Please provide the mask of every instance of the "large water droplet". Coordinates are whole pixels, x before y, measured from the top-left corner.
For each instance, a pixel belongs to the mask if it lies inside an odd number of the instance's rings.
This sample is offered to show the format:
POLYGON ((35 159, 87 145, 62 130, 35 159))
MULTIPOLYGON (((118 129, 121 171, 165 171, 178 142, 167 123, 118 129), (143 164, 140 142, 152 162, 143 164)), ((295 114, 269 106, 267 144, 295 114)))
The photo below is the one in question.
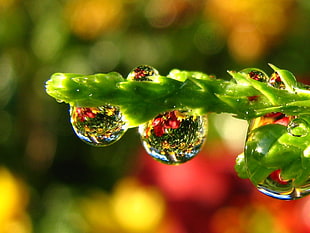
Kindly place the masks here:
POLYGON ((71 123, 75 133, 80 139, 89 144, 95 146, 106 146, 110 145, 120 139, 127 129, 127 124, 123 116, 118 107, 113 106, 109 105, 97 107, 79 107, 71 106, 70 111, 71 123))
POLYGON ((144 124, 139 126, 139 132, 145 149, 153 158, 163 163, 175 165, 183 163, 195 157, 201 149, 206 138, 207 132, 207 120, 206 116, 195 116, 191 115, 186 111, 179 111, 175 110, 170 112, 166 112, 157 116, 153 119, 144 124))
POLYGON ((294 118, 296 119, 291 120, 289 124, 288 125, 287 129, 289 134, 295 137, 304 137, 308 135, 309 127, 308 123, 304 120, 299 118, 294 118))
POLYGON ((274 198, 275 198, 283 200, 292 200, 301 198, 309 194, 310 192, 310 178, 302 184, 300 185, 296 185, 294 181, 295 180, 289 179, 291 180, 286 180, 281 177, 281 170, 277 170, 273 171, 265 180, 257 185, 258 190, 263 193, 274 198))
POLYGON ((154 81, 154 77, 159 76, 159 72, 154 68, 148 65, 140 65, 135 68, 128 74, 127 79, 127 80, 136 81, 154 81))
POLYGON ((305 137, 308 133, 308 125, 305 120, 294 116, 289 116, 279 112, 272 112, 253 120, 250 125, 244 153, 244 160, 248 175, 253 183, 255 183, 259 191, 269 196, 283 200, 291 200, 300 198, 310 194, 310 177, 307 170, 303 168, 303 162, 302 158, 307 151, 303 149, 293 145, 289 135, 296 137, 305 137), (285 140, 289 140, 291 144, 285 144, 285 140))

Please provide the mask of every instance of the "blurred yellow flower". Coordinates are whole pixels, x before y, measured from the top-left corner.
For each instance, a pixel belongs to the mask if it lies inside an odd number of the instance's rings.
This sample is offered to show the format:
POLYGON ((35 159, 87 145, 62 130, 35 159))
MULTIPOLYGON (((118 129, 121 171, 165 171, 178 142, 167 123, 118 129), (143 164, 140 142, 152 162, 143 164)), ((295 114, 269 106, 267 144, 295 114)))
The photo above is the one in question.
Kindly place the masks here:
POLYGON ((0 233, 31 233, 31 225, 30 220, 28 216, 25 211, 26 206, 28 201, 28 195, 27 190, 24 184, 20 180, 15 177, 5 168, 0 168, 0 221, 0 233))
POLYGON ((157 189, 153 187, 141 185, 135 178, 125 178, 118 183, 111 195, 101 191, 94 192, 94 193, 80 202, 83 213, 88 224, 89 232, 94 233, 112 233, 116 232, 131 233, 149 233, 153 232, 155 233, 165 213, 165 204, 164 199, 157 189))
POLYGON ((124 12, 122 1, 118 0, 86 0, 88 1, 80 0, 70 0, 66 6, 64 13, 72 32, 81 38, 90 40, 95 39, 105 32, 115 28, 120 24, 123 18, 124 12))
POLYGON ((165 28, 170 26, 174 24, 180 24, 190 22, 193 17, 198 13, 200 9, 201 1, 199 0, 190 0, 192 1, 184 0, 148 0, 145 9, 145 16, 153 27, 160 28, 165 28))
POLYGON ((121 181, 117 186, 114 192, 112 199, 112 209, 116 220, 123 229, 127 230, 127 232, 141 233, 148 232, 156 232, 156 228, 160 222, 164 214, 165 206, 164 200, 162 196, 159 192, 155 187, 149 187, 143 186, 136 180, 132 178, 128 178, 121 181))
POLYGON ((295 12, 296 0, 275 0, 271 1, 255 0, 250 1, 246 0, 208 0, 206 6, 206 15, 213 20, 219 23, 227 37, 228 43, 228 47, 232 55, 236 60, 247 63, 255 61, 263 56, 271 48, 279 42, 285 35, 294 17, 295 12))
POLYGON ((17 1, 18 0, 0 0, 0 10, 8 9, 9 8, 13 6, 17 1))

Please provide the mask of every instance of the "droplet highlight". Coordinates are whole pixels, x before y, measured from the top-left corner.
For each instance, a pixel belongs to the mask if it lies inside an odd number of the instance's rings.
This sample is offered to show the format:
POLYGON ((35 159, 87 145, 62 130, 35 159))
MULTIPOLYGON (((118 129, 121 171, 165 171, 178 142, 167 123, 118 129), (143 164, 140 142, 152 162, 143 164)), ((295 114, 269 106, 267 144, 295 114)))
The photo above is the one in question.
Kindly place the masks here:
POLYGON ((93 146, 100 146, 98 147, 108 146, 112 144, 121 138, 128 128, 127 123, 123 115, 118 107, 109 105, 94 107, 82 107, 70 106, 70 120, 74 131, 79 138, 83 141, 93 146))
POLYGON ((136 81, 154 81, 154 78, 158 76, 159 76, 159 72, 154 68, 152 66, 146 65, 140 65, 135 68, 128 74, 127 79, 127 80, 136 81))
POLYGON ((205 141, 207 134, 207 120, 206 116, 198 116, 190 115, 188 111, 181 111, 175 110, 173 111, 167 112, 160 114, 153 119, 144 124, 139 126, 139 131, 143 145, 147 152, 156 160, 166 164, 175 165, 184 163, 196 156, 200 151, 205 141))

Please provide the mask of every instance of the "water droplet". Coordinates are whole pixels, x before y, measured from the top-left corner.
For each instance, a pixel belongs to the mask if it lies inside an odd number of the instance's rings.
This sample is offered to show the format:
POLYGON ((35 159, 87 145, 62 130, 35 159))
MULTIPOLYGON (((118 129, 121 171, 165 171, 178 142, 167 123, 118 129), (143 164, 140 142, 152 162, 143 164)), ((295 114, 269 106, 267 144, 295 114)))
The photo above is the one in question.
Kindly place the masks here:
POLYGON ((154 77, 159 76, 159 72, 154 68, 148 65, 140 65, 135 68, 128 74, 127 79, 127 80, 136 81, 154 81, 154 77))
MULTIPOLYGON (((261 82, 268 83, 269 77, 263 72, 257 69, 246 69, 240 72, 247 72, 248 78, 261 82)), ((248 100, 252 102, 258 100, 260 96, 247 96, 248 100)))
POLYGON ((269 176, 262 182, 257 185, 258 190, 263 193, 274 198, 280 199, 283 200, 292 200, 301 198, 309 194, 310 194, 310 179, 304 182, 304 184, 300 185, 296 185, 293 179, 291 179, 287 180, 282 178, 280 169, 278 169, 272 172, 271 172, 269 176))
POLYGON ((296 137, 304 137, 308 135, 309 127, 308 123, 304 120, 299 118, 294 118, 296 119, 291 120, 289 124, 288 125, 287 129, 289 134, 296 137))
POLYGON ((70 106, 70 111, 71 123, 75 133, 80 139, 89 144, 95 146, 106 146, 110 145, 120 139, 127 129, 127 124, 123 116, 118 107, 113 106, 109 105, 97 107, 80 107, 70 106))
POLYGON ((251 70, 248 74, 249 78, 253 79, 260 82, 268 82, 269 79, 268 76, 261 71, 257 70, 251 70))
MULTIPOLYGON (((155 159, 166 164, 180 164, 185 162, 196 156, 201 149, 206 137, 207 131, 207 118, 204 116, 196 116, 190 115, 188 111, 183 111, 176 110, 168 112, 160 114, 146 123, 139 126, 139 131, 143 145, 147 152, 155 159)), ((133 81, 156 81, 156 78, 159 77, 159 72, 151 66, 146 65, 142 65, 133 69, 128 75, 127 79, 133 81)))
POLYGON ((181 111, 175 110, 170 112, 166 112, 157 116, 153 119, 144 124, 139 126, 139 131, 143 145, 147 152, 155 159, 163 163, 175 165, 183 163, 195 157, 201 149, 206 138, 207 132, 207 120, 206 116, 197 116, 191 115, 186 111, 181 111))
POLYGON ((280 76, 277 72, 276 72, 272 74, 268 83, 269 83, 269 85, 278 89, 285 89, 285 85, 280 76))
MULTIPOLYGON (((259 191, 271 197, 283 200, 290 200, 297 199, 310 194, 310 176, 308 180, 307 171, 303 170, 301 174, 297 173, 302 166, 301 163, 301 158, 298 158, 298 152, 294 146, 291 151, 289 146, 283 145, 279 138, 283 135, 287 134, 287 130, 285 126, 278 124, 270 124, 268 125, 264 125, 251 131, 248 136, 244 153, 244 158, 247 175, 256 186, 259 191), (278 167, 280 166, 286 170, 286 176, 283 176, 284 172, 279 168, 273 170, 272 167, 278 167)), ((304 156, 301 150, 300 156, 304 156)))

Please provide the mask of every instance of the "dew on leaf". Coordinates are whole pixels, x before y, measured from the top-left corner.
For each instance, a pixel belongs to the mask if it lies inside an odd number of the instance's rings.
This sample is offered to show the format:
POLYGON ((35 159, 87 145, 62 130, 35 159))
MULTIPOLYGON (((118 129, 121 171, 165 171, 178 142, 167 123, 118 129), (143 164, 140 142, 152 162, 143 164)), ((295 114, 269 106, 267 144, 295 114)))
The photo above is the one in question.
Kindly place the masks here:
POLYGON ((278 89, 285 89, 285 85, 279 74, 276 72, 272 74, 270 78, 268 84, 269 82, 269 85, 278 89))
POLYGON ((155 77, 159 76, 159 72, 154 68, 148 65, 140 65, 135 68, 128 74, 127 79, 127 80, 136 81, 154 81, 154 77, 155 77))
POLYGON ((308 123, 304 120, 299 118, 294 118, 296 119, 291 120, 287 128, 289 134, 295 137, 304 137, 308 135, 309 127, 308 123))
MULTIPOLYGON (((174 165, 183 163, 195 157, 201 149, 207 134, 207 120, 206 116, 196 116, 189 114, 189 111, 173 110, 174 111, 165 112, 156 116, 155 118, 139 126, 139 132, 143 146, 148 153, 150 155, 155 159, 163 163, 174 165)), ((134 81, 154 81, 159 75, 158 71, 153 67, 146 65, 142 65, 133 69, 128 75, 127 80, 134 81)))
POLYGON ((269 77, 262 72, 257 70, 251 70, 248 74, 249 78, 250 78, 257 81, 261 82, 265 82, 267 83, 269 78, 267 78, 269 77))
POLYGON ((83 141, 93 146, 106 146, 110 145, 120 139, 127 130, 127 123, 125 119, 119 108, 114 106, 108 105, 97 107, 82 107, 70 106, 70 120, 74 131, 79 138, 83 141))
POLYGON ((181 111, 175 110, 173 111, 167 112, 160 114, 153 119, 139 126, 139 131, 143 145, 147 152, 156 160, 166 164, 176 165, 186 162, 196 156, 201 149, 207 136, 207 120, 206 116, 197 116, 191 115, 186 111, 181 111))
MULTIPOLYGON (((261 82, 268 83, 269 79, 269 77, 263 72, 259 70, 254 69, 250 70, 247 69, 243 70, 243 72, 246 71, 247 73, 248 78, 261 82)), ((249 101, 254 101, 258 100, 259 96, 249 96, 247 97, 249 101)))

